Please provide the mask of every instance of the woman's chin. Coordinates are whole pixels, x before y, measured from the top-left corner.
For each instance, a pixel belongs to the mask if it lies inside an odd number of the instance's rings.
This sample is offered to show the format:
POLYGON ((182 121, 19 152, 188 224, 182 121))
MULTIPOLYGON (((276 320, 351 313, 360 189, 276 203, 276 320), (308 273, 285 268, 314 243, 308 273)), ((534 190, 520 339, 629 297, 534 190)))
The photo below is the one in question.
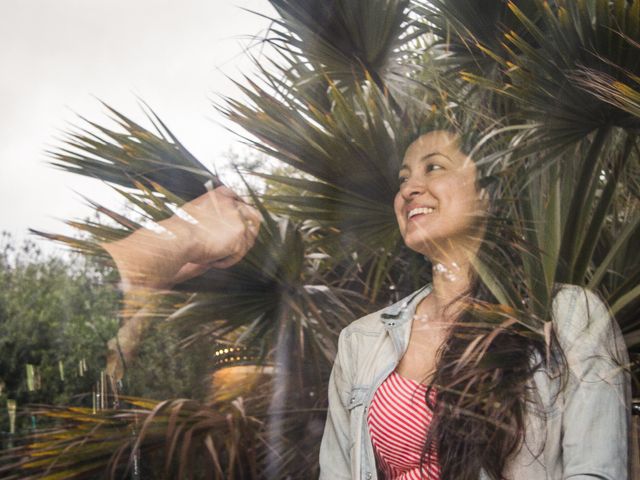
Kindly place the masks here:
POLYGON ((406 236, 404 239, 405 245, 410 249, 416 252, 426 256, 430 257, 434 250, 434 246, 433 242, 423 236, 406 236))

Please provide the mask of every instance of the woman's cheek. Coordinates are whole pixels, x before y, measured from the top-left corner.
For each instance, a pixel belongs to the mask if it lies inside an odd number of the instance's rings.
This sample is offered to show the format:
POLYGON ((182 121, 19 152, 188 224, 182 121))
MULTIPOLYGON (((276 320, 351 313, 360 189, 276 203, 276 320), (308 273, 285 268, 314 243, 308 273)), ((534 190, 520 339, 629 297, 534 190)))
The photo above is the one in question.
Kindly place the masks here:
POLYGON ((403 217, 402 206, 403 200, 400 198, 399 200, 399 193, 394 200, 394 211, 396 219, 398 226, 403 233, 406 221, 403 217))

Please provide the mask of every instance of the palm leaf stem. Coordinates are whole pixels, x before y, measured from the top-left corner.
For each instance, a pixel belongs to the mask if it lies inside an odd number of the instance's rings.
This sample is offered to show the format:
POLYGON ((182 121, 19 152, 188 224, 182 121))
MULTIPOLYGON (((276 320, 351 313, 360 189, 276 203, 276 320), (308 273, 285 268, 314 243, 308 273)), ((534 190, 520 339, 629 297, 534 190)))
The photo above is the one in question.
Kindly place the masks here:
MULTIPOLYGON (((609 177, 598 202, 589 227, 584 235, 582 235, 582 243, 579 248, 573 271, 573 281, 578 284, 583 284, 585 280, 585 275, 590 264, 599 238, 599 233, 603 228, 603 224, 606 219, 618 187, 619 178, 631 156, 632 148, 636 143, 637 137, 634 135, 628 135, 621 156, 614 160, 614 164, 613 168, 609 169, 609 177)), ((600 169, 595 173, 596 179, 599 175, 600 169)))
MULTIPOLYGON (((547 276, 544 267, 544 259, 540 257, 549 253, 536 251, 522 257, 525 270, 525 275, 532 301, 534 302, 532 306, 533 310, 538 317, 545 318, 545 314, 549 305, 550 284, 546 282, 547 276)), ((531 203, 531 196, 535 195, 530 185, 522 196, 519 203, 524 221, 532 224, 535 218, 531 203)), ((525 236, 525 241, 531 245, 537 245, 537 238, 536 229, 532 228, 526 228, 526 224, 523 232, 525 236)))
POLYGON ((619 232, 613 245, 609 248, 606 256, 594 271, 587 285, 589 289, 594 290, 601 282, 604 276, 608 271, 616 256, 620 254, 621 249, 628 241, 633 234, 637 231, 640 226, 640 215, 638 215, 633 219, 619 232))
POLYGON ((596 167, 610 131, 607 127, 598 129, 585 157, 577 185, 581 186, 575 190, 569 209, 570 214, 566 224, 560 249, 560 258, 566 261, 566 268, 562 265, 558 272, 559 276, 558 281, 567 283, 571 283, 573 276, 573 272, 581 236, 585 226, 588 200, 593 191, 592 185, 596 180, 598 171, 596 167))

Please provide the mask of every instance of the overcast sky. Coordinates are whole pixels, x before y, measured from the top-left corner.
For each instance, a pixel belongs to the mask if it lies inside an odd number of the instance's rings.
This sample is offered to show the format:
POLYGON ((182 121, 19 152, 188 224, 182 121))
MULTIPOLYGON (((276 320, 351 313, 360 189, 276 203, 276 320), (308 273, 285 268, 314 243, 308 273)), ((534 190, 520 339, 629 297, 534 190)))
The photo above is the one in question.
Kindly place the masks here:
POLYGON ((107 117, 96 97, 141 122, 144 118, 137 104, 136 95, 146 101, 190 150, 205 164, 210 165, 230 148, 240 148, 236 137, 217 123, 222 121, 210 104, 217 94, 239 96, 226 74, 237 79, 252 68, 241 50, 251 44, 250 36, 264 34, 269 25, 267 20, 241 9, 245 8, 269 14, 273 12, 267 0, 55 0, 3 0, 0 4, 0 200, 0 230, 8 230, 19 238, 25 238, 28 227, 60 233, 72 233, 60 219, 85 217, 90 212, 78 193, 112 206, 117 205, 115 196, 100 183, 56 170, 47 165, 46 148, 61 144, 55 138, 72 123, 78 124, 76 113, 101 123, 107 117))

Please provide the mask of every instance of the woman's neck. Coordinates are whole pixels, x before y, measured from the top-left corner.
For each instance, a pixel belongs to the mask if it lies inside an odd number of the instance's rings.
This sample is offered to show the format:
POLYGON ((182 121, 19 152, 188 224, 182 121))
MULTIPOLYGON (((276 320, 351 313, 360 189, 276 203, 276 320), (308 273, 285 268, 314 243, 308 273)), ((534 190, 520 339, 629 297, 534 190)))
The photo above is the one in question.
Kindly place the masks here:
POLYGON ((433 287, 431 295, 433 295, 435 301, 435 305, 439 311, 454 303, 468 292, 470 284, 470 265, 468 261, 464 263, 460 260, 447 262, 441 261, 437 261, 433 263, 432 272, 432 281, 433 287))
POLYGON ((430 309, 430 314, 442 317, 446 310, 447 317, 454 316, 458 310, 455 306, 469 291, 471 283, 471 260, 477 253, 477 245, 467 245, 462 249, 459 244, 454 248, 440 249, 435 253, 428 255, 432 265, 432 291, 430 295, 431 299, 424 307, 430 309))

